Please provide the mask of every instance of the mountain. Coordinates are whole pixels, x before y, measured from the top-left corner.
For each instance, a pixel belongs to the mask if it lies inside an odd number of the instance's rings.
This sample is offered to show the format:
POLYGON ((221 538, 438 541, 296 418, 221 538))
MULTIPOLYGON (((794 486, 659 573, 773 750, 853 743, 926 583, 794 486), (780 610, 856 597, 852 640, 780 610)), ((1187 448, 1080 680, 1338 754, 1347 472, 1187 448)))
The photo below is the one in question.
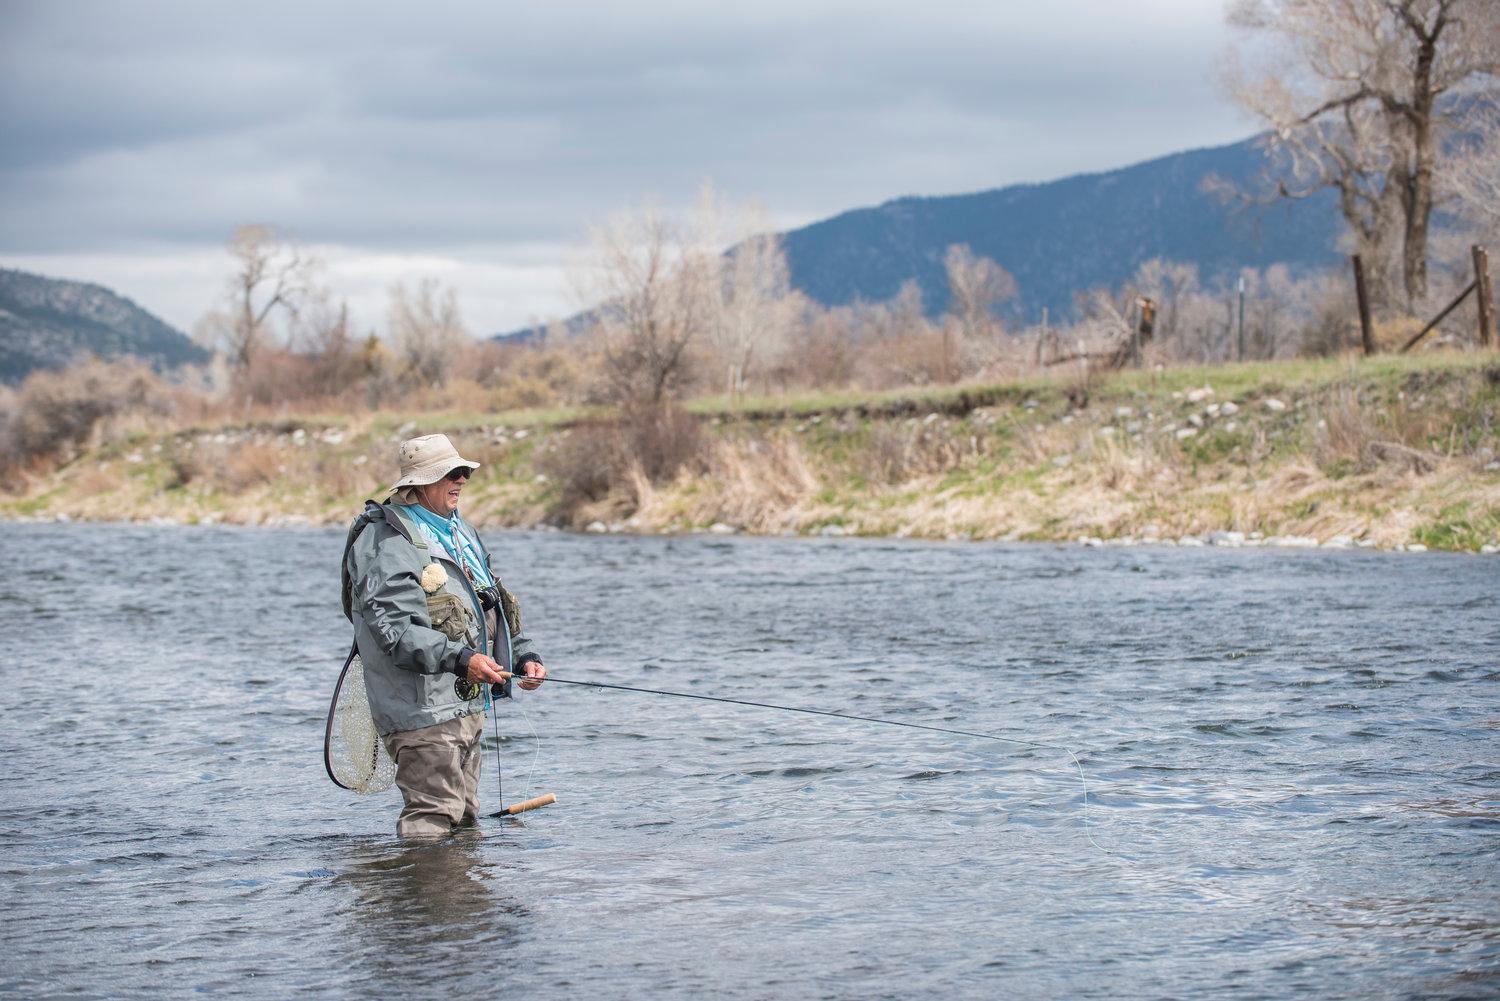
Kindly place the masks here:
MULTIPOLYGON (((1007 307, 1014 319, 1035 323, 1045 306, 1059 322, 1074 317, 1074 294, 1096 287, 1119 288, 1145 260, 1158 257, 1196 265, 1204 282, 1233 275, 1241 267, 1263 267, 1279 261, 1296 270, 1325 268, 1343 263, 1335 244, 1344 227, 1333 192, 1261 206, 1248 206, 1205 190, 1205 180, 1215 176, 1244 191, 1259 188, 1267 163, 1258 137, 1227 145, 1176 153, 1115 170, 959 195, 899 198, 876 207, 855 209, 783 234, 792 285, 826 307, 891 299, 908 279, 918 283, 927 315, 936 317, 947 311, 949 296, 943 259, 949 245, 966 243, 976 255, 994 259, 1018 280, 1019 299, 1007 307)), ((581 329, 585 315, 568 320, 570 328, 581 329)), ((536 328, 498 337, 535 336, 536 328)))
POLYGON ((953 196, 900 198, 873 208, 856 209, 783 235, 793 285, 826 306, 890 299, 907 279, 917 281, 929 316, 945 313, 949 299, 943 257, 950 244, 967 244, 976 255, 993 259, 1016 278, 1020 291, 1019 312, 1030 322, 1046 307, 1059 319, 1072 313, 1074 293, 1095 287, 1116 288, 1133 275, 1141 262, 1156 257, 1196 264, 1204 280, 1281 261, 1293 268, 1324 268, 1342 260, 1334 245, 1343 225, 1332 192, 1267 206, 1245 207, 1204 190, 1204 181, 1213 174, 1248 190, 1264 171, 1266 160, 1256 138, 1229 145, 1178 153, 1112 171, 953 196))
POLYGON ((97 285, 48 278, 15 270, 0 269, 0 382, 17 383, 33 370, 62 367, 83 356, 94 355, 108 360, 133 355, 160 371, 183 364, 206 362, 212 355, 181 333, 127 299, 97 285))

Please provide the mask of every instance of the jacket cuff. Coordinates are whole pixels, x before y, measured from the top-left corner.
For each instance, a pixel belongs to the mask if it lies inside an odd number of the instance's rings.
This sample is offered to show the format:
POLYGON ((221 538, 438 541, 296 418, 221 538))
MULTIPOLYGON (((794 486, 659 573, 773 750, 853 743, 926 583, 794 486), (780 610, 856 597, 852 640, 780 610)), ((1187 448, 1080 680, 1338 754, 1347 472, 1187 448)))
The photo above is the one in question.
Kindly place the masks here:
POLYGON ((542 658, 538 655, 534 653, 527 653, 517 659, 513 667, 513 672, 520 672, 528 663, 542 664, 542 658))
POLYGON ((464 645, 460 650, 457 660, 457 668, 456 673, 461 677, 466 677, 470 661, 477 651, 464 645))

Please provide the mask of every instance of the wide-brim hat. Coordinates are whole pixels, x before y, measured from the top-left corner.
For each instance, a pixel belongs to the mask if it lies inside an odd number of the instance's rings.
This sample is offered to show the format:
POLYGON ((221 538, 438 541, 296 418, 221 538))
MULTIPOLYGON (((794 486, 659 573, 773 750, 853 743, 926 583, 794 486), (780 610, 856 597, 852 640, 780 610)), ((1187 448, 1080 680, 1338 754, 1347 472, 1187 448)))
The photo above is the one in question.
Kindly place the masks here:
POLYGON ((390 489, 392 493, 404 487, 432 484, 444 478, 455 468, 466 467, 477 469, 481 463, 461 457, 447 436, 443 434, 430 434, 403 441, 399 448, 399 478, 390 489))

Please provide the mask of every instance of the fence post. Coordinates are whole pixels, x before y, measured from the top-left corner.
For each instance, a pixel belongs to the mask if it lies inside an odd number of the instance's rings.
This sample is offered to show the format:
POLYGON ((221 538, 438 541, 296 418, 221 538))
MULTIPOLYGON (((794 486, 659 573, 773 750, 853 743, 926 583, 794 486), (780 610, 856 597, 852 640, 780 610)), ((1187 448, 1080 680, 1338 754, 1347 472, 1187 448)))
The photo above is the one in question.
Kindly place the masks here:
POLYGON ((1495 308, 1486 247, 1475 244, 1471 248, 1474 267, 1479 341, 1481 346, 1488 347, 1496 337, 1495 328, 1495 308))
POLYGON ((1363 354, 1367 356, 1374 354, 1376 350, 1373 335, 1370 308, 1362 261, 1360 255, 1356 254, 1351 257, 1354 272, 1355 284, 1361 330, 1361 341, 1363 354))

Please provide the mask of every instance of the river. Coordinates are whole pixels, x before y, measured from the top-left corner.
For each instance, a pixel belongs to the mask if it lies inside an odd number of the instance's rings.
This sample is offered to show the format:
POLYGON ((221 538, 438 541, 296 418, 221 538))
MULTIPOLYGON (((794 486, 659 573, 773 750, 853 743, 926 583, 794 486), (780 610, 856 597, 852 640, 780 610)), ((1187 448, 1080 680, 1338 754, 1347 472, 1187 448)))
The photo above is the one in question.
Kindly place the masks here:
MULTIPOLYGON (((419 848, 395 840, 396 791, 360 798, 329 783, 320 758, 326 700, 350 639, 336 599, 342 531, 0 524, 0 635, 6 637, 0 842, 1 994, 25 998, 174 996, 815 998, 1496 997, 1500 982, 1500 561, 1459 555, 1235 549, 1131 549, 850 540, 596 537, 489 533, 488 540, 554 675, 792 705, 1000 734, 1075 751, 1089 792, 1065 751, 703 702, 552 685, 502 708, 505 799, 554 791, 558 805, 419 848)), ((485 807, 494 807, 494 739, 486 738, 485 807)))

